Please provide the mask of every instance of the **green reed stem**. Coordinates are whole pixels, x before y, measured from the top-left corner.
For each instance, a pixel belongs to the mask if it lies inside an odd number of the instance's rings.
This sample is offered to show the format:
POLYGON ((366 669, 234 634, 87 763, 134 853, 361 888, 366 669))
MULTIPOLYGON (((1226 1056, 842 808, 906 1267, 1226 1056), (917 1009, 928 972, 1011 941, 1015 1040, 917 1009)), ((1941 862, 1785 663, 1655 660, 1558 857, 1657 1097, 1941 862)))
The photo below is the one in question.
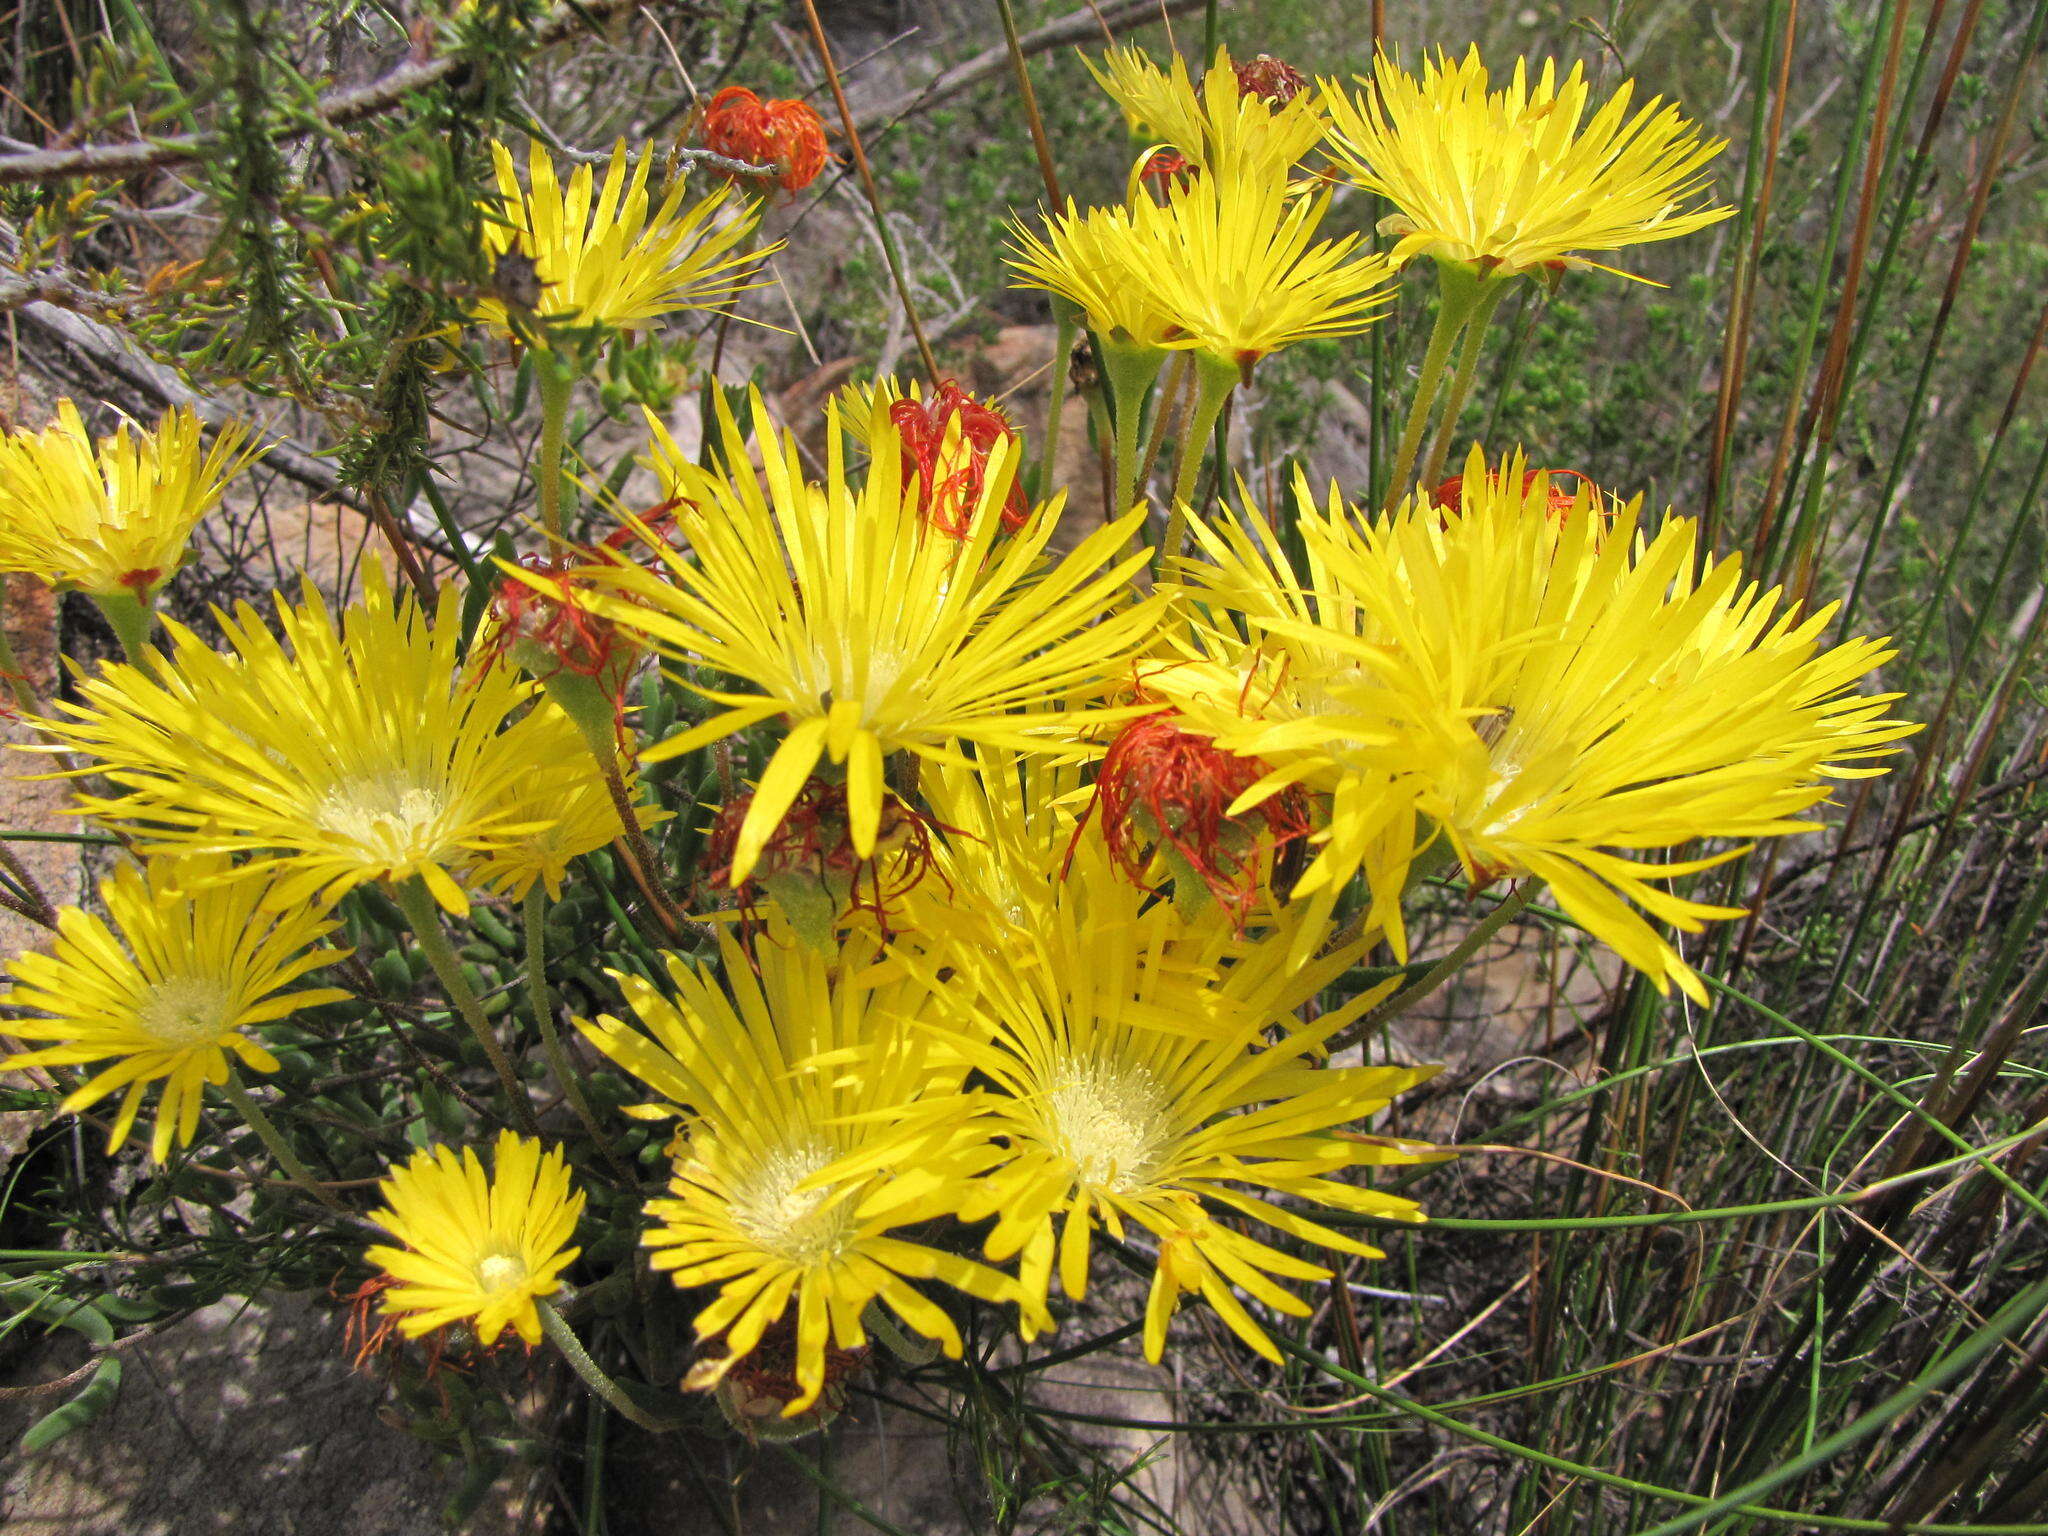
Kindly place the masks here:
POLYGON ((656 1418, 637 1405, 594 1360, 567 1323, 546 1299, 536 1299, 535 1305, 546 1337, 555 1345, 577 1375, 596 1397, 638 1427, 650 1433, 662 1434, 680 1427, 681 1421, 656 1418))
POLYGON ((1042 453, 1030 484, 1030 494, 1034 501, 1042 500, 1049 492, 1056 473, 1072 353, 1079 331, 1079 323, 1061 314, 1057 319, 1046 421, 1042 441, 1042 453))
POLYGON ((1500 303, 1512 285, 1510 280, 1484 281, 1466 323, 1457 363, 1445 399, 1443 410, 1421 479, 1425 484, 1435 485, 1441 477, 1456 428, 1477 373, 1485 333, 1500 303))
POLYGON ((250 1094, 241 1080, 237 1067, 230 1061, 226 1079, 220 1086, 224 1095, 292 1182, 333 1212, 346 1216, 353 1214, 316 1180, 271 1119, 250 1094))
POLYGON ((535 472, 542 522, 551 540, 565 537, 565 506, 563 467, 566 427, 574 378, 562 360, 549 350, 539 350, 532 356, 542 412, 541 435, 535 472))
POLYGON ((631 1172, 602 1130, 589 1105, 556 1026, 546 977, 545 892, 538 882, 528 892, 523 904, 525 977, 528 1003, 542 1043, 543 1056, 583 1129, 618 1174, 629 1184, 635 1182, 631 1172))
POLYGON ((390 885, 390 892, 405 915, 422 950, 441 983, 450 1006, 463 1018, 491 1063, 510 1102, 511 1112, 523 1131, 536 1132, 538 1127, 530 1104, 519 1083, 511 1061, 499 1041, 463 971, 461 961, 445 935, 434 900, 421 879, 416 876, 390 885))

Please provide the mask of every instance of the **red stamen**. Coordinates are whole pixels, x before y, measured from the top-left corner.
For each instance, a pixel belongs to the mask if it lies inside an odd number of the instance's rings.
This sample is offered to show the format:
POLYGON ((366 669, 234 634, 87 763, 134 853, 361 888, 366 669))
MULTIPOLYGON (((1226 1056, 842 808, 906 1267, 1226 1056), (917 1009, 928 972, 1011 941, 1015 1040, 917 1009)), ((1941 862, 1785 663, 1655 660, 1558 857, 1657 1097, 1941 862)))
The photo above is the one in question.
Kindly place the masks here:
MULTIPOLYGON (((951 379, 942 381, 930 400, 905 398, 892 404, 888 414, 901 442, 904 476, 919 479, 919 510, 934 527, 958 540, 971 535, 970 519, 981 498, 990 453, 999 441, 1018 437, 1003 410, 977 399, 951 379), (950 422, 958 419, 961 445, 966 449, 966 463, 941 480, 939 461, 950 422)), ((1029 506, 1021 485, 1014 477, 1000 513, 1002 530, 1015 533, 1029 518, 1029 506)))

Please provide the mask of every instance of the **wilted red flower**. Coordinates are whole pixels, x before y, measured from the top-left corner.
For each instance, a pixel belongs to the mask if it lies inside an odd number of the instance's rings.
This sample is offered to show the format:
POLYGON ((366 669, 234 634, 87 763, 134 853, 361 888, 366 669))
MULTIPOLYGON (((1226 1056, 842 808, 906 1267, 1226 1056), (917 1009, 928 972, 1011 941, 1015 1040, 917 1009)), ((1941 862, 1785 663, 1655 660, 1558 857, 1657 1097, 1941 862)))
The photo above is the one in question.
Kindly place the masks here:
MULTIPOLYGON (((1546 499, 1546 512, 1561 519, 1568 514, 1575 500, 1575 493, 1565 490, 1558 477, 1571 476, 1597 496, 1599 490, 1590 477, 1576 470, 1564 469, 1531 469, 1523 475, 1523 493, 1527 495, 1539 476, 1548 475, 1550 479, 1546 499)), ((1431 500, 1437 508, 1455 513, 1462 510, 1463 476, 1459 475, 1445 480, 1431 492, 1431 500)), ((1497 472, 1492 472, 1488 479, 1497 479, 1497 472)))
MULTIPOLYGON (((903 398, 891 406, 889 415, 901 441, 905 477, 914 473, 920 478, 920 510, 935 528, 957 539, 969 538, 971 515, 980 498, 990 453, 998 441, 1018 436, 1002 409, 978 399, 948 378, 928 399, 903 398), (957 418, 965 461, 943 474, 940 460, 950 423, 957 418)), ((1027 521, 1030 510, 1021 483, 1014 478, 1000 513, 1002 528, 1013 533, 1027 521)))
POLYGON ((845 786, 814 778, 806 782, 766 844, 751 876, 736 887, 732 883, 732 866, 740 829, 755 798, 751 792, 736 796, 719 809, 706 838, 705 863, 713 886, 732 893, 745 911, 754 908, 763 892, 775 899, 801 931, 807 914, 829 922, 848 910, 867 910, 886 927, 889 906, 913 889, 934 866, 933 829, 938 825, 890 791, 885 792, 873 859, 862 860, 853 849, 845 786))
POLYGON ((869 1345, 843 1349, 828 1345, 824 1352, 824 1382, 812 1409, 791 1419, 783 1416, 784 1409, 803 1392, 796 1375, 797 1344, 795 1320, 787 1314, 769 1325, 756 1345, 740 1359, 720 1358, 700 1361, 686 1374, 684 1385, 687 1390, 712 1390, 727 1420, 752 1440, 786 1441, 824 1427, 844 1408, 848 1381, 865 1367, 872 1352, 869 1345))
POLYGON ((1176 178, 1184 178, 1193 175, 1193 166, 1180 152, 1170 149, 1155 150, 1139 173, 1140 181, 1155 181, 1163 185, 1176 178))
MULTIPOLYGON (((384 1291, 399 1282, 388 1274, 379 1274, 366 1279, 350 1293, 333 1293, 349 1307, 344 1332, 344 1348, 351 1351, 351 1369, 364 1373, 400 1338, 396 1332, 397 1314, 377 1311, 377 1304, 384 1291)), ((424 1374, 428 1381, 434 1381, 446 1362, 447 1330, 441 1327, 423 1336, 424 1374)))
POLYGON ((500 651, 520 650, 525 653, 514 658, 523 664, 541 659, 530 646, 546 656, 542 667, 606 682, 621 670, 620 662, 638 654, 638 643, 610 622, 588 611, 580 600, 586 581, 572 573, 578 562, 536 554, 520 557, 519 566, 554 583, 561 590, 559 598, 517 581, 500 582, 491 605, 499 625, 493 645, 500 651))
POLYGON ((1263 53, 1234 67, 1240 94, 1248 96, 1257 96, 1277 106, 1290 102, 1309 86, 1306 76, 1282 60, 1263 53))
POLYGON ((1095 786, 1105 842, 1113 858, 1134 883, 1145 884, 1146 867, 1155 848, 1162 842, 1204 882, 1212 896, 1242 924, 1256 896, 1260 856, 1306 836, 1312 830, 1306 794, 1297 786, 1287 788, 1234 819, 1226 813, 1231 803, 1269 771, 1265 762, 1217 747, 1211 740, 1183 729, 1177 711, 1163 710, 1130 722, 1109 746, 1095 786))
POLYGON ((814 181, 829 162, 823 121, 817 111, 803 101, 790 99, 764 100, 749 88, 730 86, 716 93, 704 111, 701 133, 703 147, 719 155, 753 164, 769 164, 778 168, 773 181, 787 191, 799 191, 814 181))

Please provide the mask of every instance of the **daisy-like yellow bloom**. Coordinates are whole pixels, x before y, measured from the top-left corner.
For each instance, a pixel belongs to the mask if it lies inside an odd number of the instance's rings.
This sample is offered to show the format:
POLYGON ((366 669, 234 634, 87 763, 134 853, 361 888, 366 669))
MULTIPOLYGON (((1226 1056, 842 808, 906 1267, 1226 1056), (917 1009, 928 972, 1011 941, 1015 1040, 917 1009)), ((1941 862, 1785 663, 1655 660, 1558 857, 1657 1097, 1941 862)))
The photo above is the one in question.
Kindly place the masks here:
POLYGON ((1162 356, 1176 325, 1147 286, 1133 277, 1139 243, 1132 208, 1098 207, 1082 210, 1070 199, 1064 212, 1048 216, 1042 238, 1019 220, 1012 223, 1013 252, 1008 261, 1017 277, 1012 287, 1043 289, 1083 311, 1093 331, 1111 348, 1123 347, 1162 356))
POLYGON ((1444 56, 1426 61, 1419 80, 1381 54, 1371 84, 1355 97, 1326 81, 1322 93, 1331 121, 1328 146, 1336 165, 1358 186, 1387 198, 1398 209, 1381 227, 1399 238, 1391 254, 1398 264, 1420 256, 1519 273, 1546 266, 1596 267, 1579 253, 1676 238, 1732 215, 1732 207, 1704 206, 1706 178, 1697 173, 1724 148, 1724 140, 1704 140, 1674 106, 1655 98, 1631 112, 1635 85, 1629 80, 1588 116, 1590 87, 1577 63, 1560 82, 1555 61, 1546 60, 1532 84, 1527 60, 1517 60, 1510 83, 1495 91, 1475 46, 1457 63, 1444 56))
MULTIPOLYGON (((560 826, 579 783, 598 780, 598 769, 573 721, 503 660, 460 662, 460 594, 446 587, 432 620, 411 598, 395 598, 381 570, 371 569, 360 601, 336 616, 308 581, 297 607, 277 598, 281 643, 252 605, 220 618, 228 648, 216 652, 186 627, 170 623, 168 656, 156 669, 116 664, 81 682, 77 701, 59 701, 61 716, 37 722, 49 738, 92 759, 73 773, 103 773, 117 792, 79 797, 82 808, 132 832, 147 850, 250 855, 234 875, 278 874, 268 904, 330 903, 363 882, 421 879, 447 911, 467 913, 459 873, 560 826)), ((578 817, 579 836, 596 831, 591 817, 578 817)))
MULTIPOLYGON (((1128 544, 1141 513, 1111 522, 1055 562, 1043 558, 1062 505, 1056 498, 996 542, 1017 464, 1014 439, 992 445, 962 538, 936 531, 921 510, 916 478, 906 480, 900 454, 877 455, 859 486, 850 482, 836 411, 830 413, 830 460, 824 484, 807 483, 796 440, 776 431, 757 392, 752 407, 761 469, 748 469, 749 444, 729 411, 719 408, 726 472, 687 470, 681 526, 689 552, 657 539, 647 549, 661 569, 647 570, 625 551, 588 572, 591 610, 647 637, 665 653, 744 681, 753 692, 703 692, 723 709, 701 724, 643 754, 643 763, 667 759, 771 719, 788 727, 765 770, 738 837, 730 878, 742 882, 804 784, 825 761, 844 766, 851 840, 858 858, 872 857, 884 798, 883 759, 898 751, 943 761, 965 740, 1030 749, 1070 737, 1082 717, 1052 706, 1064 695, 1091 689, 1149 636, 1159 600, 1132 600, 1127 585, 1145 554, 1114 555, 1128 544)), ((518 578, 543 587, 547 578, 518 569, 518 578)))
POLYGON ((94 439, 72 400, 58 401, 56 422, 42 431, 18 431, 0 438, 0 570, 30 574, 61 590, 80 590, 97 598, 130 599, 146 605, 184 562, 192 528, 218 503, 227 483, 256 456, 244 426, 223 426, 206 447, 197 415, 189 408, 166 409, 153 430, 121 423, 112 435, 94 439))
POLYGON ((561 1149, 501 1130, 488 1176, 474 1149, 423 1148, 379 1183, 385 1206, 370 1214, 401 1246, 373 1245, 365 1256, 397 1283, 383 1292, 381 1305, 407 1337, 415 1338, 458 1321, 468 1320, 481 1344, 491 1345, 509 1325, 529 1347, 540 1343, 543 1327, 536 1302, 559 1291, 561 1274, 581 1251, 568 1246, 584 1207, 585 1195, 575 1190, 561 1149))
POLYGON ((1164 70, 1136 45, 1109 48, 1100 66, 1084 58, 1083 63, 1122 110, 1132 133, 1171 147, 1196 169, 1232 174, 1251 169, 1286 173, 1323 138, 1325 122, 1315 91, 1306 91, 1278 104, 1241 87, 1228 51, 1221 51, 1197 88, 1183 56, 1177 55, 1164 70))
POLYGON ((263 882, 219 883, 223 861, 205 856, 119 866, 99 887, 106 919, 74 907, 62 910, 51 953, 24 953, 10 963, 14 981, 0 1001, 45 1015, 9 1019, 4 1029, 23 1040, 46 1043, 0 1060, 0 1068, 106 1063, 59 1106, 78 1113, 116 1092, 123 1094, 108 1143, 110 1152, 125 1143, 152 1083, 163 1084, 150 1146, 156 1162, 195 1134, 205 1085, 226 1083, 231 1054, 254 1071, 273 1072, 279 1063, 250 1031, 306 1008, 346 999, 351 994, 332 988, 289 989, 311 971, 344 958, 346 953, 315 947, 336 927, 300 904, 266 914, 263 882))
POLYGON ((1232 719, 1208 680, 1205 725, 1219 743, 1275 763, 1275 777, 1332 790, 1334 811, 1297 893, 1326 893, 1363 869, 1400 954, 1398 895, 1419 845, 1440 833, 1475 883, 1507 876, 1541 879, 1574 920, 1654 980, 1705 1001, 1702 982, 1636 908, 1687 932, 1740 912, 1679 897, 1664 884, 1737 855, 1741 848, 1661 863, 1645 855, 1702 839, 1747 840, 1808 830, 1833 781, 1878 775, 1894 743, 1918 727, 1886 717, 1896 694, 1857 695, 1855 685, 1894 653, 1879 638, 1824 645, 1834 604, 1804 615, 1781 592, 1744 582, 1739 559, 1702 560, 1690 518, 1643 526, 1640 497, 1622 504, 1580 485, 1568 506, 1554 509, 1548 475, 1528 473, 1519 454, 1490 468, 1477 447, 1468 459, 1456 510, 1417 496, 1395 515, 1371 523, 1336 503, 1319 509, 1298 481, 1299 525, 1326 594, 1313 613, 1280 614, 1269 599, 1243 600, 1263 578, 1244 556, 1250 534, 1201 531, 1210 561, 1184 567, 1189 590, 1207 604, 1237 612, 1288 656, 1293 700, 1278 711, 1257 695, 1232 719), (1316 657, 1348 656, 1350 669, 1307 678, 1316 657))
POLYGON ((993 1150, 957 1090, 965 1068, 932 1048, 919 1024, 935 1007, 923 982, 881 974, 871 940, 829 960, 778 925, 751 959, 729 934, 720 933, 723 985, 710 972, 671 956, 672 999, 636 977, 616 976, 646 1034, 610 1016, 578 1024, 600 1049, 662 1097, 662 1111, 681 1114, 668 1197, 649 1202, 651 1262, 682 1287, 719 1286, 694 1325, 701 1338, 725 1335, 726 1355, 692 1373, 691 1386, 708 1388, 757 1346, 765 1330, 795 1307, 796 1389, 784 1408, 790 1418, 813 1406, 825 1384, 826 1348, 853 1349, 867 1340, 862 1311, 874 1301, 958 1359, 962 1340, 947 1313, 912 1282, 937 1281, 998 1306, 1018 1300, 1016 1282, 974 1261, 894 1235, 899 1229, 951 1214, 993 1150))
MULTIPOLYGON (((719 310, 756 285, 755 270, 779 245, 747 250, 759 222, 759 202, 744 200, 727 183, 686 205, 687 181, 678 177, 653 212, 646 184, 657 157, 651 145, 631 158, 623 141, 616 145, 600 189, 590 165, 578 166, 563 189, 546 149, 536 140, 528 151, 529 190, 520 189, 513 154, 501 143, 492 144, 498 197, 484 206, 483 236, 487 254, 497 262, 514 255, 531 262, 534 287, 523 306, 541 318, 571 324, 635 327, 679 310, 719 310)), ((514 334, 504 296, 484 296, 476 303, 476 318, 506 334, 514 334)))
POLYGON ((1346 1131, 1435 1069, 1318 1066, 1322 1044, 1386 995, 1389 986, 1370 989, 1307 1026, 1294 1012, 1358 961, 1364 940, 1298 965, 1287 913, 1268 937, 1244 944, 1220 910, 1190 924, 1167 902, 1149 906, 1111 864, 1098 832, 1084 832, 1055 907, 1035 929, 989 945, 970 930, 943 951, 950 975, 935 989, 953 1017, 940 1039, 988 1080, 986 1123, 1006 1143, 1006 1158, 976 1185, 959 1213, 968 1221, 996 1218, 985 1247, 993 1261, 1017 1258, 1025 1294, 1043 1298, 1055 1273, 1070 1298, 1085 1294, 1095 1225, 1124 1240, 1130 1226, 1144 1230, 1159 1248, 1143 1329, 1147 1358, 1160 1359, 1170 1318, 1182 1294, 1199 1293, 1252 1348, 1277 1361, 1279 1354, 1237 1293, 1292 1316, 1310 1307, 1278 1281, 1328 1279, 1330 1270, 1246 1234, 1238 1217, 1342 1253, 1379 1257, 1377 1250, 1279 1201, 1419 1222, 1418 1206, 1338 1177, 1346 1168, 1425 1161, 1437 1155, 1427 1146, 1346 1131))
POLYGON ((1239 172, 1213 170, 1172 191, 1162 205, 1142 201, 1131 210, 1130 233, 1120 243, 1126 281, 1141 286, 1172 327, 1164 346, 1195 351, 1245 375, 1260 358, 1300 340, 1358 333, 1389 303, 1393 264, 1377 254, 1357 253, 1357 236, 1321 240, 1316 236, 1331 194, 1292 197, 1283 171, 1255 166, 1239 172))
MULTIPOLYGON (((569 864, 577 858, 611 843, 623 829, 607 784, 593 768, 586 751, 582 758, 556 761, 522 775, 506 787, 496 808, 505 826, 523 826, 531 830, 495 841, 463 869, 465 877, 480 887, 521 901, 538 882, 552 900, 559 900, 569 864)), ((635 799, 635 816, 644 828, 667 814, 635 799)), ((627 764, 620 775, 630 797, 634 797, 634 776, 627 764)), ((557 708, 550 701, 535 708, 552 711, 557 708)))

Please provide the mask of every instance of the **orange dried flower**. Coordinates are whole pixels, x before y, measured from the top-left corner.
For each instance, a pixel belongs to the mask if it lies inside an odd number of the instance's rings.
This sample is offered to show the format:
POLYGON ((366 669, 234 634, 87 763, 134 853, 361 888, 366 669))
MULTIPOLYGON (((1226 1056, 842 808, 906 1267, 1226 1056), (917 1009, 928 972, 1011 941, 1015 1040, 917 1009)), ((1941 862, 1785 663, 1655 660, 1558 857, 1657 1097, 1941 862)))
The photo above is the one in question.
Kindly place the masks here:
POLYGON ((1095 786, 1105 842, 1113 858, 1133 882, 1144 886, 1150 856, 1162 843, 1202 880, 1212 897, 1242 925, 1256 896, 1260 856, 1307 836, 1312 829, 1306 794, 1297 786, 1286 789, 1237 817, 1227 815, 1231 803, 1270 771, 1266 762, 1217 747, 1212 740, 1181 728, 1179 712, 1167 709, 1131 721, 1110 744, 1095 786))
MULTIPOLYGON (((954 538, 965 539, 972 533, 967 520, 980 499, 989 456, 997 441, 1018 436, 1003 410, 978 399, 950 379, 941 382, 930 399, 904 398, 890 407, 889 415, 901 441, 905 478, 914 472, 920 480, 920 509, 932 526, 954 538), (949 423, 957 418, 967 461, 942 476, 940 462, 949 423)), ((1021 484, 1013 481, 1000 513, 1003 530, 1013 532, 1022 527, 1029 517, 1029 506, 1021 484)))
POLYGON ((764 100, 749 88, 730 86, 716 93, 703 113, 701 136, 703 147, 717 154, 754 164, 769 164, 777 167, 774 183, 792 193, 814 182, 830 160, 823 121, 817 111, 803 101, 791 99, 764 100))
POLYGON ((1307 77, 1284 61, 1263 53, 1250 60, 1236 65, 1234 70, 1241 95, 1259 97, 1277 106, 1285 105, 1295 99, 1309 84, 1307 77))

